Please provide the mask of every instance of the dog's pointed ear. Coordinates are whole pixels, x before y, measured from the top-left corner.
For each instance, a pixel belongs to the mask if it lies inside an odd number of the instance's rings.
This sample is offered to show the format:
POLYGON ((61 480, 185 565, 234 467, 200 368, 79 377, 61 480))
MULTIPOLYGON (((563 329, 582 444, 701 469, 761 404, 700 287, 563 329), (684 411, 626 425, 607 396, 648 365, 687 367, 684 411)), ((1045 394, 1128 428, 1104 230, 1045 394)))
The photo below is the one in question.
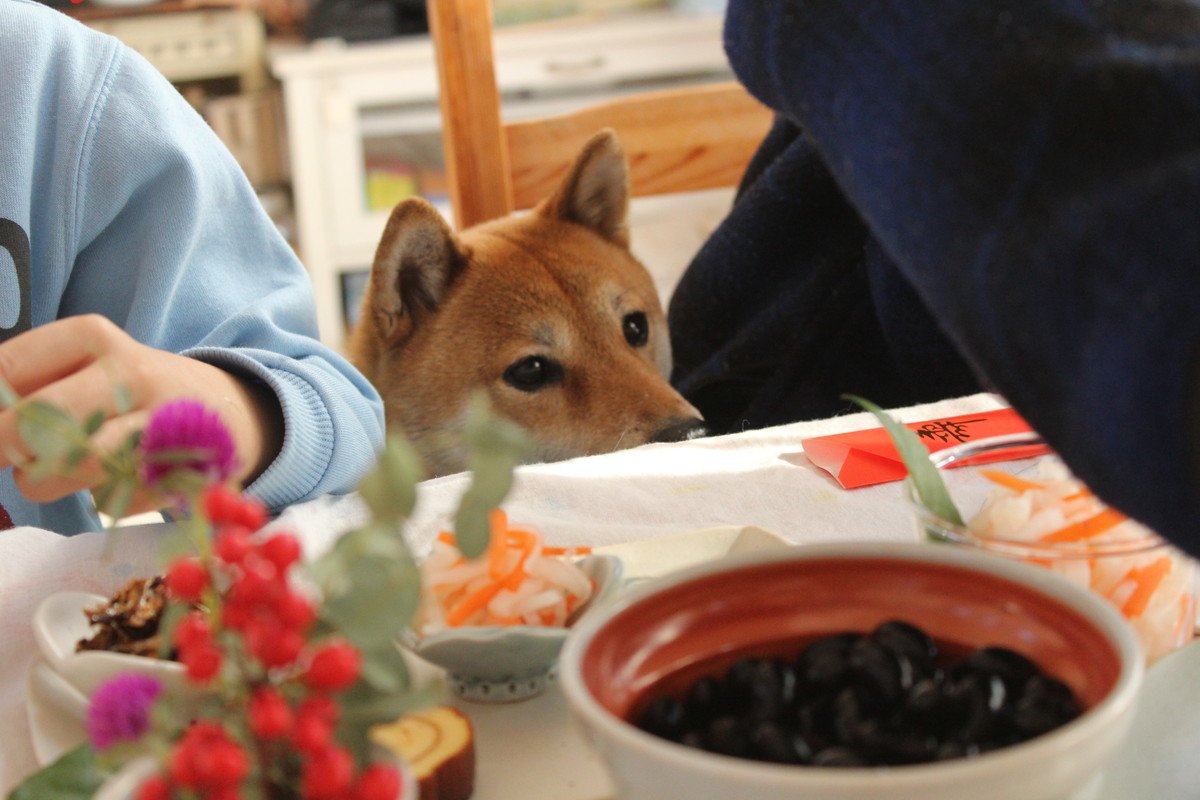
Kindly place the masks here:
POLYGON ((584 225, 592 229, 605 238, 625 247, 629 246, 628 216, 629 200, 629 185, 626 158, 614 132, 607 128, 590 137, 554 194, 539 205, 538 210, 542 215, 584 225))
POLYGON ((392 211, 376 251, 364 313, 370 315, 381 337, 390 342, 405 338, 424 318, 438 307, 447 289, 465 266, 468 253, 437 209, 423 199, 415 197, 402 201, 392 211))

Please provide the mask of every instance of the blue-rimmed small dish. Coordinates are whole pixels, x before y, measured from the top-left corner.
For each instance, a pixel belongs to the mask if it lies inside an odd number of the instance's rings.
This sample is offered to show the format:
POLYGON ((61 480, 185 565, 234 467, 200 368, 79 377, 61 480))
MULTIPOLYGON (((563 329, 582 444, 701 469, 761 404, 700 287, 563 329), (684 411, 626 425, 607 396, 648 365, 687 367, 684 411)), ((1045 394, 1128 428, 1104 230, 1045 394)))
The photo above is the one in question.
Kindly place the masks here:
POLYGON ((411 631, 404 637, 404 644, 418 656, 446 670, 450 686, 457 695, 467 700, 489 703, 515 702, 537 696, 556 678, 559 654, 572 626, 584 617, 612 599, 622 583, 622 562, 615 556, 593 554, 579 561, 579 566, 595 583, 595 592, 571 616, 566 627, 517 626, 457 627, 422 637, 411 631))

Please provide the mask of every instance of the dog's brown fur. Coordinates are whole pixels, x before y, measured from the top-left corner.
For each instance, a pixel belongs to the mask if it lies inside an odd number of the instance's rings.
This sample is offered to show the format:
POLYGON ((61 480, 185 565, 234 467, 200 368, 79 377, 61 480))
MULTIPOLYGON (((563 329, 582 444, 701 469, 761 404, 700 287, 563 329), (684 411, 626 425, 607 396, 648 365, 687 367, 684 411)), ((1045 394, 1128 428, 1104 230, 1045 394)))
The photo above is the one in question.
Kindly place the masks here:
POLYGON ((530 213, 489 222, 455 234, 432 206, 419 198, 406 199, 394 209, 379 244, 360 319, 349 341, 350 358, 383 395, 388 425, 401 427, 436 475, 466 468, 460 435, 469 398, 479 388, 486 392, 493 409, 527 429, 535 445, 534 461, 554 460, 691 436, 701 430, 699 413, 667 384, 670 351, 662 305, 650 276, 629 250, 627 169, 624 156, 612 132, 604 131, 591 138, 556 192, 530 213), (640 343, 639 313, 646 320, 646 342, 640 343))

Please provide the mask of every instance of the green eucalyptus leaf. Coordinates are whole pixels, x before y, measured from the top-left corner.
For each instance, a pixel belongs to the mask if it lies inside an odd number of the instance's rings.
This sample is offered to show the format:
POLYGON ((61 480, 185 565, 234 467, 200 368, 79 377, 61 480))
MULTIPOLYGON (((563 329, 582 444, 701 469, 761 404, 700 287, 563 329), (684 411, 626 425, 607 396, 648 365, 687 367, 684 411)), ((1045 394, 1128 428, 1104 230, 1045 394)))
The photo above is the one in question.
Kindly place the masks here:
POLYGON ((314 583, 327 591, 332 590, 338 590, 337 584, 346 573, 348 562, 347 554, 340 549, 336 543, 318 558, 304 565, 304 569, 309 577, 314 583))
POLYGON ((360 557, 349 563, 351 579, 346 590, 335 594, 326 594, 320 615, 344 636, 362 649, 371 650, 394 641, 406 627, 415 613, 420 601, 420 577, 415 562, 410 558, 392 559, 368 557, 360 557))
POLYGON ((137 484, 135 479, 119 478, 107 482, 96 488, 93 493, 94 501, 98 510, 114 519, 121 519, 130 507, 137 484))
POLYGON ((423 469, 419 455, 407 440, 396 434, 390 434, 374 469, 364 478, 359 487, 359 493, 370 509, 376 521, 390 521, 398 523, 410 515, 416 503, 416 485, 423 477, 423 469))
POLYGON ((476 558, 486 551, 490 537, 489 515, 492 509, 500 506, 512 487, 514 470, 532 448, 528 436, 522 428, 492 413, 484 395, 477 395, 472 399, 465 428, 466 439, 471 452, 469 465, 472 473, 471 483, 461 500, 454 519, 454 530, 459 549, 467 558, 476 558))
POLYGON ((908 471, 910 479, 919 500, 924 507, 935 514, 958 525, 963 525, 963 520, 952 499, 940 471, 931 461, 929 451, 916 434, 896 420, 872 402, 853 395, 842 395, 845 399, 855 402, 876 417, 887 431, 908 471))
POLYGON ((102 464, 105 473, 111 481, 121 480, 140 481, 140 460, 136 451, 136 446, 140 436, 136 434, 131 434, 124 439, 118 447, 102 455, 102 464))
POLYGON ((445 689, 440 684, 434 683, 403 693, 381 693, 359 682, 338 697, 342 706, 339 733, 344 729, 358 729, 365 734, 371 725, 390 722, 411 711, 431 705, 442 698, 445 689))
POLYGON ((42 401, 30 401, 17 407, 17 422, 19 434, 36 459, 54 462, 64 462, 73 449, 86 444, 87 438, 78 422, 63 409, 42 401))
POLYGON ((496 461, 490 461, 483 465, 479 465, 473 472, 471 484, 462 497, 454 518, 455 537, 460 550, 466 558, 477 558, 486 551, 490 538, 489 514, 491 510, 499 506, 511 488, 514 463, 501 464, 496 461))
POLYGON ((365 539, 367 535, 361 529, 350 531, 340 536, 324 554, 309 565, 309 573, 320 588, 326 598, 342 595, 352 589, 354 578, 352 572, 354 563, 361 557, 366 548, 365 539))
POLYGON ((91 747, 85 743, 69 751, 52 763, 27 778, 8 795, 8 800, 90 800, 112 773, 101 768, 91 747))
POLYGON ((403 655, 393 643, 390 642, 384 646, 371 650, 361 650, 363 659, 361 668, 360 679, 375 690, 387 694, 402 692, 409 688, 410 680, 409 671, 403 655))
POLYGON ((67 470, 71 471, 77 468, 91 452, 87 446, 78 445, 68 450, 64 463, 67 470))
POLYGON ((85 421, 83 425, 83 430, 89 437, 97 432, 107 419, 106 413, 101 410, 97 410, 90 415, 85 421))

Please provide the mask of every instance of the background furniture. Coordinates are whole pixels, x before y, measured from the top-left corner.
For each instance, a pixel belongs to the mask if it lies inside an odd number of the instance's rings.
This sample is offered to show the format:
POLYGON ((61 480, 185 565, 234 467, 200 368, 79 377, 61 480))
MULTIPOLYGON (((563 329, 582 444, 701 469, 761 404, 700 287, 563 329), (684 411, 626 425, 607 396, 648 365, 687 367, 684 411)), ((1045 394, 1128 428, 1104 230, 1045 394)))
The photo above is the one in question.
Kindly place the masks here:
MULTIPOLYGON (((361 290, 388 213, 399 198, 417 192, 433 202, 453 221, 442 148, 437 72, 432 41, 427 36, 349 45, 332 39, 301 48, 277 49, 270 54, 271 69, 283 84, 300 254, 314 282, 322 340, 335 347, 342 346, 347 325, 356 317, 361 290)), ((497 28, 494 38, 495 82, 506 118, 514 120, 546 115, 642 91, 727 80, 731 75, 721 44, 720 15, 690 15, 661 10, 598 18, 576 17, 497 28)), ((633 206, 633 248, 661 278, 660 290, 665 294, 703 236, 728 205, 727 193, 684 198, 668 205, 633 206), (677 227, 686 227, 689 245, 678 245, 677 227), (656 246, 660 257, 639 252, 639 246, 656 246)))
POLYGON ((439 75, 443 141, 454 220, 460 229, 530 207, 553 191, 585 141, 599 128, 614 128, 629 160, 631 191, 634 197, 735 186, 770 125, 773 114, 734 81, 674 88, 616 98, 549 117, 505 123, 493 54, 493 0, 426 0, 439 75))
POLYGON ((267 83, 265 32, 262 20, 256 11, 248 7, 236 7, 223 3, 206 4, 195 0, 163 0, 150 5, 89 5, 69 6, 63 10, 93 28, 117 37, 142 55, 173 83, 228 77, 237 78, 242 93, 262 89, 267 83))

